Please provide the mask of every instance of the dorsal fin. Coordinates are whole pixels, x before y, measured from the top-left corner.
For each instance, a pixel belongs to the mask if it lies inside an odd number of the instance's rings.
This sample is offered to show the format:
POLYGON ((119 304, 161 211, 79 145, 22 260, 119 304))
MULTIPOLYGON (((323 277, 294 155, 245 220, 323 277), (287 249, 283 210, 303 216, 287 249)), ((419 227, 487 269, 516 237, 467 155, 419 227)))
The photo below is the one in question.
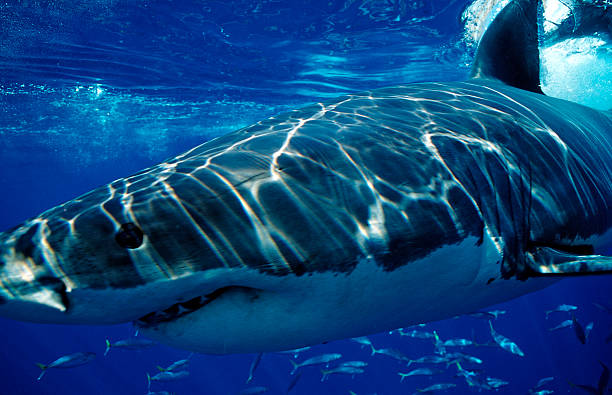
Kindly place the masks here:
POLYGON ((537 93, 541 93, 539 74, 538 25, 538 0, 512 0, 497 16, 486 31, 479 44, 472 70, 472 78, 493 78, 501 81, 508 85, 537 93))

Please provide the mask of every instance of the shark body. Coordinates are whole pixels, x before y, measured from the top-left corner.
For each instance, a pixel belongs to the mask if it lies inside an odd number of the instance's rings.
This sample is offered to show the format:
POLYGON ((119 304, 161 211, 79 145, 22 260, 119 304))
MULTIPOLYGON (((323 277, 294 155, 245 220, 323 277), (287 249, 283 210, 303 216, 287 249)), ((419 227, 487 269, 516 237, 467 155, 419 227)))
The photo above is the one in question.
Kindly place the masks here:
POLYGON ((177 347, 208 353, 255 352, 292 349, 335 339, 353 337, 470 312, 543 287, 555 281, 541 277, 608 272, 612 266, 606 254, 612 243, 612 116, 603 112, 543 95, 539 89, 536 17, 536 1, 518 0, 502 11, 482 39, 474 66, 474 78, 464 82, 410 84, 349 95, 274 117, 204 144, 163 163, 107 185, 50 210, 0 235, 0 315, 28 321, 86 324, 109 324, 134 321, 144 335, 177 347))

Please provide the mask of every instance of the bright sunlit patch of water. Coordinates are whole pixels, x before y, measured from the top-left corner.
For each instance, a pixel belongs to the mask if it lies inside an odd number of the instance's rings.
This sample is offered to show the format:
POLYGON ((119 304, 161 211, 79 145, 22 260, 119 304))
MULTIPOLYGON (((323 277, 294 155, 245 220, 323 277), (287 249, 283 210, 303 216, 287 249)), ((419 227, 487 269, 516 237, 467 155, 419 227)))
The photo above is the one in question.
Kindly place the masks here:
POLYGON ((543 91, 548 95, 561 98, 604 110, 612 108, 612 97, 610 93, 612 89, 612 50, 605 40, 599 37, 580 37, 565 40, 546 47, 542 48, 542 73, 543 91))
MULTIPOLYGON (((548 95, 572 101, 599 109, 612 109, 612 98, 609 93, 612 88, 612 76, 609 72, 612 68, 612 53, 608 37, 603 34, 592 36, 577 36, 558 41, 550 35, 569 19, 576 31, 579 21, 574 10, 579 10, 583 2, 577 1, 545 0, 543 4, 542 35, 543 44, 540 50, 542 90, 548 95)), ((490 23, 510 0, 477 0, 464 10, 462 17, 465 26, 464 39, 468 45, 475 46, 490 23)))
POLYGON ((544 0, 544 16, 543 25, 544 33, 548 33, 558 28, 559 24, 565 19, 569 17, 571 10, 568 4, 559 0, 544 0))
POLYGON ((465 28, 465 37, 468 43, 475 46, 480 40, 486 29, 496 16, 511 0, 476 0, 468 6, 462 14, 462 18, 465 28))

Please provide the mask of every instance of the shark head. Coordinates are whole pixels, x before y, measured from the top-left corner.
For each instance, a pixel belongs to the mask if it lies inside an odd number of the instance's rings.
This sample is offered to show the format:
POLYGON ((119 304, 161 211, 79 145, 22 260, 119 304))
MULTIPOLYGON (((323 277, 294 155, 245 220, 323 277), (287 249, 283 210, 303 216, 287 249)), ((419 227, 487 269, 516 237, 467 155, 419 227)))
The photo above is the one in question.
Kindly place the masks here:
POLYGON ((164 290, 171 281, 188 277, 194 273, 192 262, 199 260, 198 272, 207 265, 206 254, 215 255, 210 251, 189 249, 188 239, 194 234, 183 228, 185 217, 179 212, 172 212, 166 202, 173 199, 162 181, 157 184, 150 174, 140 174, 126 179, 122 179, 47 211, 17 227, 0 235, 0 311, 13 318, 43 322, 114 323, 135 320, 157 308, 169 307, 175 302, 186 302, 200 295, 189 284, 164 290), (156 290, 163 294, 163 300, 156 300, 156 290), (164 264, 169 259, 173 265, 164 264))
MULTIPOLYGON (((113 324, 133 321, 141 331, 161 340, 174 337, 186 327, 199 325, 218 332, 218 328, 227 325, 240 333, 245 325, 259 326, 261 311, 283 320, 291 311, 287 301, 298 302, 291 294, 304 298, 307 289, 291 293, 282 279, 287 269, 267 267, 264 248, 253 248, 258 245, 256 233, 239 203, 228 195, 232 187, 220 179, 215 172, 204 169, 197 176, 180 174, 181 159, 172 163, 166 163, 114 182, 52 209, 0 235, 0 315, 14 319, 45 323, 88 324, 113 324)), ((253 346, 248 337, 235 336, 202 343, 199 347, 176 345, 211 352, 246 350, 253 346)))

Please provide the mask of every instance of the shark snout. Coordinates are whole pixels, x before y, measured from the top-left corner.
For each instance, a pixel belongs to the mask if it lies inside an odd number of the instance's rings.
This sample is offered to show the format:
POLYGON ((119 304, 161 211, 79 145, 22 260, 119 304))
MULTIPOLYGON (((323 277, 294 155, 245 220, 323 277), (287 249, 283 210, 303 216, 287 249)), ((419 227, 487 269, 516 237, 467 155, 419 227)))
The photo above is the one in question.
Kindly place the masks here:
POLYGON ((69 305, 66 286, 60 277, 50 271, 46 264, 38 242, 40 226, 37 224, 17 228, 11 232, 0 233, 0 315, 10 318, 36 320, 50 315, 55 316, 62 314, 68 310, 69 305))
POLYGON ((41 322, 54 321, 68 310, 69 304, 65 285, 60 279, 50 276, 34 276, 24 263, 15 263, 7 262, 0 272, 0 316, 16 319, 41 322))

